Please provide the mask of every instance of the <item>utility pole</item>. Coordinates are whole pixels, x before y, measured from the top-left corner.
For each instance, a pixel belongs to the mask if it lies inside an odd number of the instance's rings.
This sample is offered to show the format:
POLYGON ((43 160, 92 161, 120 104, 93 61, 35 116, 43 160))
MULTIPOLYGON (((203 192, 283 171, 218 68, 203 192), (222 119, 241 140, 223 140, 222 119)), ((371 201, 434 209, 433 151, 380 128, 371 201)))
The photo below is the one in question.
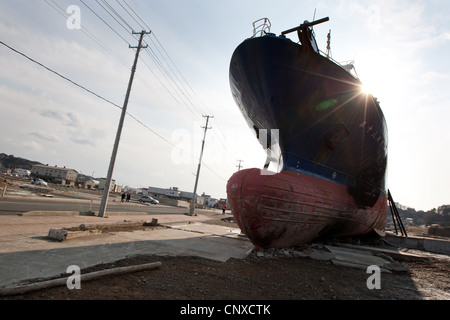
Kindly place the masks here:
POLYGON ((212 128, 208 126, 209 118, 213 118, 213 116, 208 115, 204 115, 202 116, 206 118, 206 124, 203 128, 205 129, 203 138, 202 145, 199 162, 197 171, 196 178, 192 200, 190 207, 190 210, 188 215, 192 216, 194 215, 196 195, 197 188, 200 171, 205 141, 206 135, 207 130, 212 128))
POLYGON ((244 161, 242 160, 236 160, 240 163, 235 167, 238 167, 238 171, 240 171, 241 167, 242 169, 241 163, 244 161))
POLYGON ((119 123, 111 158, 108 171, 105 185, 101 202, 98 216, 103 217, 105 213, 109 196, 109 191, 111 183, 113 171, 119 144, 121 134, 126 113, 129 98, 134 77, 135 73, 140 50, 148 46, 142 46, 142 42, 144 35, 152 33, 151 31, 147 32, 143 30, 143 31, 137 33, 133 31, 132 34, 140 34, 140 39, 137 47, 128 46, 131 48, 137 48, 136 52, 135 59, 133 64, 126 94, 119 123))

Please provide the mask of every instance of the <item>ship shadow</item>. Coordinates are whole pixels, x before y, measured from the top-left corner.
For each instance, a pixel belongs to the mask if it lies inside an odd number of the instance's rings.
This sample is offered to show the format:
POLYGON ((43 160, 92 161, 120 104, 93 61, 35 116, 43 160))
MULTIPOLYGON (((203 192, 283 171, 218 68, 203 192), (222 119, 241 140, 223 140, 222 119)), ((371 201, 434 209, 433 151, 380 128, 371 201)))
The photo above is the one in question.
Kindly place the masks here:
MULTIPOLYGON (((186 238, 175 238, 160 240, 144 240, 114 243, 110 243, 42 250, 38 250, 4 253, 0 254, 0 287, 13 285, 26 282, 32 279, 47 279, 51 276, 63 275, 69 266, 76 265, 80 267, 82 271, 88 268, 129 258, 135 256, 168 256, 175 257, 194 256, 217 261, 219 263, 231 263, 235 265, 241 262, 244 268, 249 262, 241 261, 247 257, 264 270, 274 263, 280 264, 280 258, 283 264, 296 264, 304 262, 304 258, 300 258, 293 256, 281 258, 277 256, 261 259, 251 253, 249 258, 249 241, 212 235, 198 234, 198 236, 190 236, 186 238)), ((325 276, 328 280, 330 276, 325 273, 317 279, 317 283, 312 285, 335 285, 335 291, 350 286, 354 287, 352 292, 359 292, 363 300, 420 300, 424 298, 415 283, 411 271, 403 272, 381 273, 381 289, 368 289, 367 284, 368 279, 371 275, 364 271, 341 266, 330 266, 330 262, 324 261, 316 261, 311 264, 320 269, 331 270, 337 274, 341 274, 342 278, 329 279, 330 283, 322 284, 320 279, 325 276)), ((287 275, 289 283, 299 283, 302 277, 308 277, 308 275, 302 272, 287 275)), ((349 296, 337 292, 338 299, 349 300, 361 299, 357 294, 349 296)), ((315 298, 294 296, 288 299, 313 299, 315 298)), ((319 299, 335 299, 332 294, 319 299)), ((412 257, 406 257, 400 263, 407 262, 412 257)), ((237 268, 235 277, 242 277, 237 268)), ((251 275, 256 278, 264 275, 251 275)), ((49 240, 44 237, 39 237, 43 240, 49 240)), ((283 273, 283 267, 278 271, 283 273)), ((354 237, 352 241, 359 241, 354 237)), ((242 299, 248 298, 243 295, 242 299)))

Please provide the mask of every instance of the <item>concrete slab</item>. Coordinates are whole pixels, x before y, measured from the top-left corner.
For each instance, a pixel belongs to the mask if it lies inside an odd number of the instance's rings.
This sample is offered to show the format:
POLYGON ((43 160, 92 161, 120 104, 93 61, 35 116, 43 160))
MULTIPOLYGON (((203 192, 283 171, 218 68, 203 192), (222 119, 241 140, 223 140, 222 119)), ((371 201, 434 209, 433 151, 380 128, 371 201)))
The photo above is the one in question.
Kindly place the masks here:
POLYGON ((385 237, 387 241, 401 247, 422 250, 435 253, 442 254, 450 255, 450 240, 446 239, 431 238, 414 236, 403 237, 388 233, 387 233, 385 237))
POLYGON ((338 247, 329 246, 324 246, 334 255, 334 259, 332 259, 332 262, 337 265, 346 266, 364 269, 367 269, 368 266, 375 265, 381 268, 382 267, 391 263, 390 261, 378 256, 374 256, 371 252, 367 251, 338 247))
POLYGON ((234 238, 238 238, 241 233, 241 229, 215 225, 211 224, 207 224, 200 222, 196 222, 192 223, 185 223, 167 224, 163 224, 163 226, 167 226, 171 228, 193 232, 204 233, 210 233, 222 236, 230 237, 234 238))
POLYGON ((37 278, 50 278, 66 272, 69 265, 78 265, 81 269, 99 264, 113 262, 130 256, 147 254, 156 255, 173 255, 198 256, 224 262, 231 258, 243 259, 254 247, 251 242, 232 235, 224 236, 230 233, 227 227, 196 223, 192 228, 202 232, 196 232, 174 228, 146 231, 118 232, 114 234, 93 236, 85 239, 73 239, 61 242, 49 241, 41 237, 34 239, 35 243, 29 245, 40 249, 0 253, 0 287, 12 286, 21 282, 37 278))

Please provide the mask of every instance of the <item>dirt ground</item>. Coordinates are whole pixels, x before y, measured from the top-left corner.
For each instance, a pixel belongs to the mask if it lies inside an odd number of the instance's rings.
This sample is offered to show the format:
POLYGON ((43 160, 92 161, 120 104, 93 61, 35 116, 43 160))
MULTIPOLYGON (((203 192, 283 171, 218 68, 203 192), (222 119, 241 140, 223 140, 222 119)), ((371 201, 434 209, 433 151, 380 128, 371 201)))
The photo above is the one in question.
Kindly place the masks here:
MULTIPOLYGON (((231 259, 226 262, 220 262, 197 257, 163 256, 135 256, 122 260, 81 270, 82 274, 100 270, 159 261, 162 266, 153 270, 136 272, 118 276, 107 276, 94 280, 83 282, 80 290, 70 290, 65 286, 51 288, 14 296, 0 297, 0 300, 175 300, 179 301, 230 300, 266 301, 283 300, 450 300, 450 257, 422 253, 420 257, 401 255, 391 256, 394 260, 407 267, 405 271, 394 271, 390 273, 381 273, 381 289, 368 289, 367 282, 371 275, 360 269, 338 266, 329 261, 318 260, 292 255, 293 250, 306 248, 291 248, 287 250, 271 250, 263 253, 255 251, 242 260, 231 259)), ((89 231, 95 229, 100 232, 110 232, 142 230, 142 224, 125 223, 105 226, 81 226, 70 231, 89 231)), ((369 246, 387 247, 379 238, 367 237, 337 239, 336 241, 369 246)), ((208 222, 237 228, 237 224, 223 221, 219 218, 208 222)), ((161 226, 145 226, 149 231, 161 226)), ((328 240, 326 244, 334 244, 333 240, 328 240)))
MULTIPOLYGON (((135 256, 109 264, 95 266, 81 271, 82 274, 100 270, 159 261, 162 266, 153 270, 136 272, 118 276, 108 276, 94 280, 83 282, 80 290, 69 290, 66 286, 51 288, 25 294, 5 297, 2 300, 230 300, 423 300, 450 300, 450 258, 430 254, 420 257, 395 255, 394 260, 407 267, 407 271, 387 273, 381 273, 381 289, 368 289, 367 280, 372 275, 363 270, 333 265, 330 261, 314 260, 310 258, 295 257, 291 254, 296 247, 289 250, 269 250, 259 254, 256 250, 241 260, 231 259, 224 263, 197 257, 161 256, 135 256)), ((380 246, 381 242, 380 238, 362 237, 338 240, 342 242, 380 246)), ((110 225, 108 229, 103 229, 102 232, 115 231, 123 231, 125 227, 110 225)), ((229 222, 217 220, 209 222, 231 226, 229 222)), ((129 231, 143 227, 140 225, 128 225, 129 231)))

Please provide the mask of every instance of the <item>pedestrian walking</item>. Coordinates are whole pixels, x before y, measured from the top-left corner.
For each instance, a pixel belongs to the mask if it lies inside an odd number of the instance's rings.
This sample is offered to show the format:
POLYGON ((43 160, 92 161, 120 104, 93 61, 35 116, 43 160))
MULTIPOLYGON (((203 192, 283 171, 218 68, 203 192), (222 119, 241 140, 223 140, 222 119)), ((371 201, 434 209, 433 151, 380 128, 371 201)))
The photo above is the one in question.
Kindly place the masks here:
POLYGON ((122 193, 121 198, 121 202, 124 202, 125 198, 125 193, 122 193))
POLYGON ((131 197, 130 193, 128 193, 127 196, 126 201, 129 202, 131 197))
POLYGON ((225 214, 226 206, 227 205, 223 205, 222 208, 222 214, 225 214))

